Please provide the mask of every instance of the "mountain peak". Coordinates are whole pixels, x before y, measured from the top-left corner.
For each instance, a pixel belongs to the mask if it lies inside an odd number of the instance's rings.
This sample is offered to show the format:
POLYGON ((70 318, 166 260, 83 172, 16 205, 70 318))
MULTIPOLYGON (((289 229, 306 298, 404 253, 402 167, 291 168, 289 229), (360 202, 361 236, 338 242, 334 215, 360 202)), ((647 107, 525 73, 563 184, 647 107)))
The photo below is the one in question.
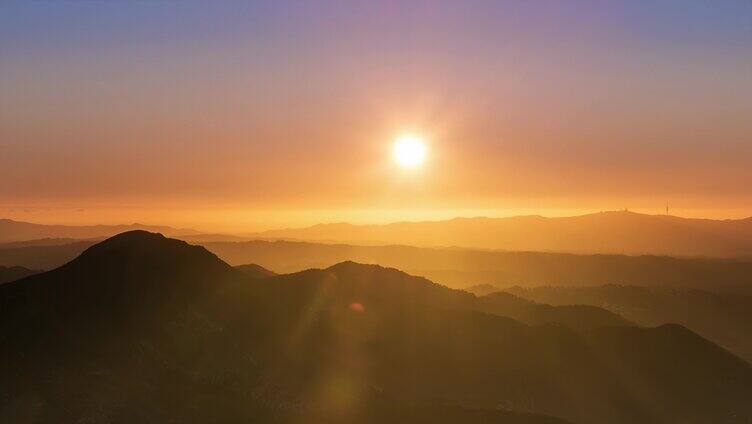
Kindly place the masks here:
POLYGON ((262 279, 272 277, 278 275, 278 274, 257 264, 252 263, 250 264, 241 265, 234 267, 243 273, 248 276, 254 279, 262 279))
POLYGON ((242 278, 242 274, 202 247, 191 245, 183 241, 169 238, 161 234, 140 230, 135 230, 116 235, 90 247, 75 259, 60 267, 49 272, 30 277, 32 285, 47 286, 59 295, 79 300, 88 297, 92 299, 129 299, 135 302, 148 298, 180 297, 204 294, 222 282, 242 278))
POLYGON ((326 269, 328 270, 335 271, 361 270, 370 269, 375 270, 388 269, 379 265, 373 264, 369 264, 359 263, 351 260, 347 260, 335 264, 326 269))
POLYGON ((208 266, 215 269, 233 269, 202 246, 195 246, 184 241, 166 237, 160 233, 154 233, 142 230, 134 230, 118 234, 92 246, 86 250, 77 258, 63 267, 74 267, 83 263, 100 262, 109 263, 112 269, 124 268, 128 270, 139 269, 146 271, 150 269, 158 269, 171 265, 192 268, 203 266, 208 266))
POLYGON ((347 260, 328 267, 326 271, 332 272, 342 277, 360 277, 366 275, 390 277, 388 278, 409 279, 424 280, 431 284, 435 284, 420 277, 414 276, 395 268, 386 267, 376 264, 368 264, 347 260))
POLYGON ((192 246, 183 241, 168 238, 160 233, 154 233, 142 230, 134 230, 121 233, 106 239, 92 246, 81 254, 74 262, 104 255, 111 255, 121 253, 137 253, 142 255, 151 254, 158 252, 162 254, 175 253, 183 249, 206 250, 196 246, 192 246))
POLYGON ((113 236, 99 244, 112 243, 122 243, 146 241, 154 241, 168 239, 162 234, 139 229, 124 232, 113 236))

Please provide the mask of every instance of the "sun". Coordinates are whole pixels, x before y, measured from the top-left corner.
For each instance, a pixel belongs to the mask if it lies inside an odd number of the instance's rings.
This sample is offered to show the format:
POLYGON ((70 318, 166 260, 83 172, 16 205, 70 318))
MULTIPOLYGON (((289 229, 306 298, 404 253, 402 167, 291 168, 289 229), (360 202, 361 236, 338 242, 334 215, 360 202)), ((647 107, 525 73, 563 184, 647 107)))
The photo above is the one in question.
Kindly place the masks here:
POLYGON ((426 144, 422 138, 414 135, 400 135, 395 141, 393 147, 393 152, 394 158, 399 165, 408 168, 413 168, 419 166, 425 161, 426 153, 426 144))

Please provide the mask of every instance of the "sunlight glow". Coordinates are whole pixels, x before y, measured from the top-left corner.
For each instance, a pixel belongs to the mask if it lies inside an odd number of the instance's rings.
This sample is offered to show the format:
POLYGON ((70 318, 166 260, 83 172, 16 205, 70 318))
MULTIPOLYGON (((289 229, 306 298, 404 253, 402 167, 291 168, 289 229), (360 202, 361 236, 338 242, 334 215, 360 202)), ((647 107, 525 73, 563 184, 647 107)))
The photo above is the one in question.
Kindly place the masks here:
POLYGON ((414 135, 402 135, 395 140, 393 148, 393 154, 396 161, 401 166, 410 168, 418 166, 424 162, 426 154, 426 146, 423 139, 414 135))

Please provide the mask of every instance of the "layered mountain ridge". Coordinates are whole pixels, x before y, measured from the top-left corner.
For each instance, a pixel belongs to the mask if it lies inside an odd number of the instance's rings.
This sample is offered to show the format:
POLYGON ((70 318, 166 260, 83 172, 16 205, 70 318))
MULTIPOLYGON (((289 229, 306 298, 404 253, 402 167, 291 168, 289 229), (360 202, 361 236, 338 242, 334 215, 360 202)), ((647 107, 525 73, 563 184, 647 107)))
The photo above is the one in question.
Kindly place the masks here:
POLYGON ((121 234, 89 248, 80 257, 57 269, 0 286, 0 337, 4 347, 0 355, 0 416, 3 422, 234 422, 384 422, 467 422, 520 423, 569 422, 744 422, 752 416, 752 371, 748 364, 679 325, 639 329, 620 317, 597 308, 575 309, 541 305, 513 297, 479 297, 389 268, 346 262, 324 269, 255 278, 229 266, 205 249, 155 234, 138 231, 121 234))
POLYGON ((495 249, 521 251, 542 251, 587 254, 599 253, 606 254, 743 257, 752 257, 752 218, 732 220, 692 219, 666 215, 650 215, 624 211, 610 211, 586 215, 566 217, 519 216, 504 218, 457 218, 445 221, 403 222, 379 225, 321 224, 305 228, 267 231, 256 235, 264 238, 363 244, 398 244, 427 247, 441 247, 456 246, 466 248, 495 249))

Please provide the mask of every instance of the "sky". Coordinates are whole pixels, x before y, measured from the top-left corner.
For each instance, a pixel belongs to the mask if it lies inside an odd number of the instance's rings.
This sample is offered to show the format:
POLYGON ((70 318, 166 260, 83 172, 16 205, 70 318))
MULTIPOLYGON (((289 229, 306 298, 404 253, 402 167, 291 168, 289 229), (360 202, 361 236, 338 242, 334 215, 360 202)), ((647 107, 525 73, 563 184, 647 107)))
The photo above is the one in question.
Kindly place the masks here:
POLYGON ((450 218, 455 216, 566 215, 625 208, 654 213, 664 212, 667 203, 675 215, 723 218, 752 216, 752 2, 746 1, 314 1, 196 2, 192 1, 58 2, 0 1, 0 217, 37 222, 78 224, 143 222, 187 226, 208 231, 247 231, 342 221, 361 223, 450 218), (390 153, 394 139, 404 133, 418 134, 426 141, 426 162, 412 170, 397 166, 390 153))

